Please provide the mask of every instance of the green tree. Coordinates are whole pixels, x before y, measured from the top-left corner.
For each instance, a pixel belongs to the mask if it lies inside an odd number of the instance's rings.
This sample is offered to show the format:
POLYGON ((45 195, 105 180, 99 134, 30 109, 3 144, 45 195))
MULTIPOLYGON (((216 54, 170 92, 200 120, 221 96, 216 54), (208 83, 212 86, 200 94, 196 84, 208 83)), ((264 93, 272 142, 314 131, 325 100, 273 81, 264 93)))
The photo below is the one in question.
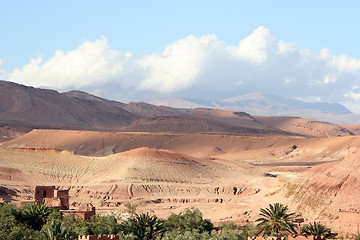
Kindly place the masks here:
POLYGON ((14 205, 10 204, 6 204, 2 206, 0 206, 0 240, 23 240, 28 239, 26 240, 32 239, 35 237, 36 233, 31 229, 26 228, 26 227, 23 223, 18 221, 17 218, 19 215, 19 213, 17 209, 14 205))
POLYGON ((119 230, 119 226, 118 225, 115 217, 113 216, 100 216, 96 215, 91 218, 91 221, 87 222, 87 228, 88 226, 87 234, 92 235, 96 235, 98 236, 106 234, 117 234, 119 230))
POLYGON ((271 235, 276 236, 280 236, 290 234, 296 234, 296 228, 295 219, 293 219, 294 213, 288 213, 288 207, 284 206, 280 203, 273 204, 269 204, 269 208, 264 209, 260 209, 260 218, 255 221, 259 222, 256 227, 257 227, 257 235, 262 234, 265 236, 269 236, 271 235))
POLYGON ((21 214, 24 221, 27 225, 32 227, 35 230, 40 230, 45 223, 47 218, 51 212, 51 209, 46 206, 45 204, 29 203, 23 207, 21 214))
POLYGON ((301 227, 301 234, 307 237, 308 236, 313 236, 313 239, 324 239, 335 238, 337 235, 337 233, 332 233, 330 228, 329 228, 322 224, 315 222, 312 224, 306 224, 301 227))
POLYGON ((221 231, 225 231, 240 230, 242 227, 240 225, 236 225, 234 222, 230 221, 231 222, 221 222, 217 228, 218 229, 223 230, 221 231))
POLYGON ((120 228, 120 229, 124 234, 128 235, 132 235, 136 238, 134 239, 143 240, 143 239, 150 240, 158 238, 156 237, 161 237, 165 231, 165 224, 164 220, 158 219, 156 215, 151 216, 147 213, 148 214, 135 214, 133 218, 129 218, 129 219, 121 223, 120 228))
POLYGON ((74 232, 69 231, 61 220, 57 219, 52 219, 45 224, 41 230, 41 239, 44 240, 72 240, 77 238, 77 234, 73 233, 74 232))
POLYGON ((62 220, 63 218, 62 214, 61 213, 59 208, 49 208, 50 212, 47 217, 47 220, 46 221, 58 220, 62 220))
POLYGON ((89 225, 86 221, 72 215, 68 215, 63 218, 63 222, 65 227, 70 231, 75 233, 78 235, 88 235, 89 233, 89 229, 88 231, 89 225))
POLYGON ((203 219, 201 211, 197 209, 193 210, 195 211, 188 210, 183 214, 179 215, 173 214, 170 215, 167 220, 166 225, 167 230, 172 231, 172 230, 191 231, 194 229, 198 230, 200 233, 205 232, 206 232, 210 233, 211 231, 214 227, 210 220, 208 219, 203 219))
POLYGON ((244 233, 245 235, 245 232, 247 237, 252 237, 256 236, 257 232, 256 234, 256 227, 255 227, 253 222, 248 222, 247 224, 241 227, 241 229, 244 233))
POLYGON ((248 238, 248 236, 246 232, 244 231, 233 231, 225 230, 218 234, 211 234, 211 235, 210 239, 215 240, 247 240, 248 238))
POLYGON ((170 232, 166 232, 162 238, 160 239, 165 240, 195 240, 193 239, 200 240, 247 240, 247 235, 245 231, 224 230, 220 233, 215 233, 209 234, 208 232, 204 232, 200 233, 198 230, 194 229, 190 231, 188 231, 174 230, 170 232))

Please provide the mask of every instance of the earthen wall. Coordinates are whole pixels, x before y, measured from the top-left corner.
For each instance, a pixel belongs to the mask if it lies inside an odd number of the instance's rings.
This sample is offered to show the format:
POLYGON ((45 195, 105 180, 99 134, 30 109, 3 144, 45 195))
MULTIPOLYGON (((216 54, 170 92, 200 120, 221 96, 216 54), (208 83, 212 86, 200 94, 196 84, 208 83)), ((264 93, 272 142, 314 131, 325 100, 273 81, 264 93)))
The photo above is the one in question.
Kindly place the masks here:
MULTIPOLYGON (((286 238, 284 237, 268 237, 266 238, 259 236, 255 237, 248 237, 248 240, 285 240, 286 238)), ((290 236, 290 234, 287 238, 289 240, 313 240, 313 237, 311 236, 307 237, 300 235, 294 236, 290 236)))
POLYGON ((67 210, 61 211, 62 215, 65 216, 72 215, 79 218, 83 220, 88 220, 93 216, 96 214, 95 211, 95 207, 84 207, 86 208, 81 208, 78 210, 67 210))
POLYGON ((47 198, 53 198, 54 196, 55 186, 36 186, 35 189, 35 195, 34 193, 35 201, 37 202, 44 203, 44 199, 47 198))
POLYGON ((119 240, 119 236, 117 235, 103 235, 99 237, 98 237, 94 235, 79 235, 78 238, 78 240, 119 240))
POLYGON ((69 209, 69 197, 68 190, 55 190, 55 186, 36 186, 35 188, 35 192, 34 196, 35 202, 40 203, 44 203, 49 207, 58 207, 62 209, 62 210, 69 209))
POLYGON ((339 211, 338 227, 338 231, 343 234, 358 234, 360 230, 360 212, 356 211, 339 211))

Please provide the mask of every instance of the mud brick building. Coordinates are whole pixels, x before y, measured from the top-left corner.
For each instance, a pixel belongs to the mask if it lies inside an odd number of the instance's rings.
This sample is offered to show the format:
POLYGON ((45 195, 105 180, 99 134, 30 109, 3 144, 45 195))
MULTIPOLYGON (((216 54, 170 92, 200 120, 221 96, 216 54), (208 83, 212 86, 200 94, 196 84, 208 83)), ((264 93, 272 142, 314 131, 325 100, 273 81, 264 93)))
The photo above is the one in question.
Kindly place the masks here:
POLYGON ((81 207, 77 210, 72 210, 74 209, 66 210, 61 210, 62 215, 65 216, 72 215, 79 218, 83 220, 88 220, 93 216, 96 214, 95 211, 95 207, 81 207))
POLYGON ((35 202, 39 203, 43 203, 47 205, 49 207, 57 207, 63 210, 65 210, 69 209, 69 195, 68 190, 59 190, 55 189, 55 186, 36 186, 35 188, 35 192, 34 196, 35 202))

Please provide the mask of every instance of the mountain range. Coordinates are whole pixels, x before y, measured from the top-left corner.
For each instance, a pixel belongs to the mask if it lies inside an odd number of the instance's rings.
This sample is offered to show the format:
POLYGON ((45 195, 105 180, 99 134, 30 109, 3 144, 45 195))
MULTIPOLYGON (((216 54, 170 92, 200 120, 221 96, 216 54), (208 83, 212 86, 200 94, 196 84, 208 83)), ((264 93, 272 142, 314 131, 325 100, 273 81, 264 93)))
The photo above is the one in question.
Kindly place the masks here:
POLYGON ((264 116, 295 116, 305 118, 315 119, 328 122, 340 124, 360 123, 358 114, 354 114, 348 109, 340 103, 305 102, 304 101, 285 98, 277 95, 257 92, 237 96, 219 100, 208 100, 189 98, 179 98, 175 97, 167 98, 160 98, 150 99, 145 102, 160 106, 167 106, 181 108, 212 108, 235 111, 243 111, 253 115, 264 116))
POLYGON ((171 101, 163 100, 163 104, 159 106, 143 102, 122 103, 101 98, 85 92, 77 91, 72 91, 60 93, 54 90, 35 88, 6 81, 0 81, 0 130, 4 140, 15 137, 22 133, 28 132, 34 129, 56 129, 136 132, 167 132, 190 133, 221 133, 247 135, 266 134, 295 135, 318 136, 324 137, 332 136, 355 135, 359 129, 355 126, 351 128, 326 122, 287 116, 277 116, 259 117, 260 114, 252 115, 240 110, 247 109, 257 109, 259 113, 272 111, 276 115, 286 115, 290 112, 295 113, 300 110, 313 111, 305 108, 313 108, 319 111, 326 109, 336 111, 327 113, 342 116, 351 112, 339 104, 317 104, 288 100, 258 93, 231 98, 219 102, 211 101, 212 107, 207 106, 205 101, 199 102, 175 98, 171 101), (174 103, 182 103, 184 108, 177 108, 163 105, 167 103, 180 107, 174 103), (310 128, 315 130, 310 132, 310 128))

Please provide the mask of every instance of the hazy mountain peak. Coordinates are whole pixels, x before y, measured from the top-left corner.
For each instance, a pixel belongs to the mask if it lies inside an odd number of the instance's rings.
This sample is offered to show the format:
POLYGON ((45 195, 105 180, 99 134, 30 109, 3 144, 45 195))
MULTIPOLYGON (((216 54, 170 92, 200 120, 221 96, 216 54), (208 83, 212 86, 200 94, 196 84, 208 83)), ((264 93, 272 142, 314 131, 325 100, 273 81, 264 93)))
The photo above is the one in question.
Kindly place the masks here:
POLYGON ((162 106, 167 106, 177 108, 195 108, 210 107, 208 106, 196 103, 195 102, 188 99, 186 99, 178 97, 169 97, 167 98, 159 98, 153 99, 146 101, 147 103, 159 106, 164 105, 162 106))
POLYGON ((149 103, 156 105, 160 105, 172 107, 191 108, 203 107, 234 111, 243 111, 253 115, 264 116, 296 116, 304 118, 315 119, 336 123, 358 123, 358 116, 339 103, 307 102, 295 99, 291 99, 268 93, 254 92, 224 99, 219 101, 214 100, 186 99, 178 97, 168 98, 160 98, 147 101, 149 103))
POLYGON ((220 102, 234 103, 240 101, 259 100, 257 101, 264 100, 267 98, 260 92, 256 92, 254 93, 250 93, 238 96, 225 99, 220 102))

